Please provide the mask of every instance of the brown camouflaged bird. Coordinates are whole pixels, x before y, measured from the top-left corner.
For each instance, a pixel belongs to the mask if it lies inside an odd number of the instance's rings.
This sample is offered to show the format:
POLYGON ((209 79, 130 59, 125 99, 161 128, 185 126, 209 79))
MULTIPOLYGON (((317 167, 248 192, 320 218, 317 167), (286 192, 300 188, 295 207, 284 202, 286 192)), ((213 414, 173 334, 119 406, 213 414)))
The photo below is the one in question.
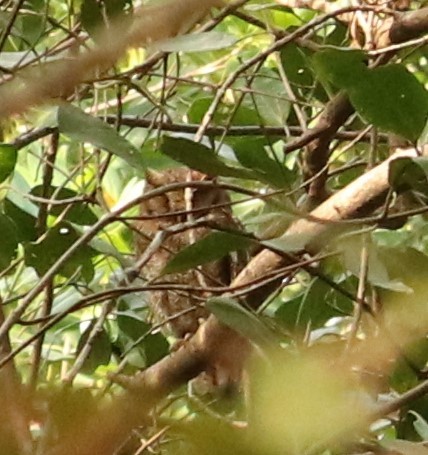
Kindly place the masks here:
MULTIPOLYGON (((149 292, 148 304, 152 312, 153 322, 163 325, 162 330, 167 335, 172 333, 179 341, 195 333, 201 322, 207 318, 209 314, 203 303, 212 295, 205 288, 215 286, 228 286, 236 275, 245 264, 245 254, 234 259, 227 257, 184 272, 161 276, 161 272, 170 259, 178 252, 189 245, 193 244, 211 232, 211 227, 203 226, 181 231, 166 238, 159 248, 155 249, 148 262, 142 267, 140 275, 151 283, 166 282, 194 287, 186 292, 169 289, 149 292)), ((228 192, 214 185, 201 188, 182 188, 148 199, 141 204, 140 211, 141 219, 135 223, 137 255, 142 255, 158 232, 189 221, 199 221, 203 218, 223 227, 236 229, 240 224, 232 217, 228 192), (214 207, 220 204, 226 204, 220 207, 214 207)), ((235 345, 219 348, 205 372, 192 381, 192 390, 199 395, 211 394, 224 396, 232 394, 241 384, 243 363, 248 353, 248 342, 242 338, 237 341, 235 345)), ((175 183, 211 181, 205 174, 186 168, 174 168, 169 170, 147 172, 145 192, 175 183)))
MULTIPOLYGON (((151 198, 141 204, 140 211, 141 219, 135 225, 137 230, 136 245, 137 255, 144 252, 157 232, 187 221, 198 220, 204 217, 217 224, 225 226, 236 226, 231 213, 230 207, 212 208, 215 204, 228 203, 229 197, 225 190, 214 187, 200 188, 183 188, 151 198), (207 207, 208 209, 189 214, 184 212, 207 207), (150 219, 143 219, 149 215, 150 219)), ((230 282, 233 268, 229 257, 185 272, 159 276, 168 262, 177 252, 201 239, 211 231, 209 227, 196 227, 167 237, 162 244, 153 254, 141 271, 141 276, 152 283, 167 282, 199 288, 217 286, 227 286, 230 282)), ((153 322, 158 323, 165 323, 165 332, 180 339, 196 331, 202 319, 209 315, 203 304, 210 294, 199 290, 181 291, 173 290, 150 291, 148 303, 153 313, 153 322)), ((170 184, 180 182, 209 180, 205 174, 185 168, 173 168, 168 170, 147 172, 145 192, 170 184)))

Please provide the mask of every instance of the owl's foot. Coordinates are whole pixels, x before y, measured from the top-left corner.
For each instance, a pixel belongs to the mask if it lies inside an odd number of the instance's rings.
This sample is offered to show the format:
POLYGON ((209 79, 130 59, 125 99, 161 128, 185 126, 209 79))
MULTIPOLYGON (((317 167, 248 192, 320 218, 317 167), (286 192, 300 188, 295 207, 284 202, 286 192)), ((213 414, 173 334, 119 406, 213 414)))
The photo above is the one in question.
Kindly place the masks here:
POLYGON ((192 334, 190 333, 186 333, 183 338, 178 339, 173 342, 170 348, 170 352, 174 352, 179 350, 179 349, 185 345, 192 336, 192 334))

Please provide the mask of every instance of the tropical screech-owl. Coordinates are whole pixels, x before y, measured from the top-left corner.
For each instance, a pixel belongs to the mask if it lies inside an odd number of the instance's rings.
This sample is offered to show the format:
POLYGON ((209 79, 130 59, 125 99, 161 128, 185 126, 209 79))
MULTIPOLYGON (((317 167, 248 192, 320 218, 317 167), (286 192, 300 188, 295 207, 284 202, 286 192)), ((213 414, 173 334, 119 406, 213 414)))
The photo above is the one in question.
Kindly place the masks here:
MULTIPOLYGON (((212 208, 215 204, 228 203, 229 197, 225 190, 213 186, 201 188, 182 188, 148 199, 141 204, 140 211, 141 219, 135 222, 137 255, 141 255, 146 249, 157 232, 171 227, 192 219, 196 220, 205 217, 218 224, 225 226, 235 226, 230 207, 212 208), (187 215, 185 211, 204 208, 208 209, 187 215), (175 211, 182 213, 174 215, 175 211), (149 215, 150 219, 143 219, 149 215)), ((153 254, 141 271, 141 276, 151 283, 162 282, 191 286, 196 288, 229 285, 231 278, 231 262, 229 258, 209 263, 185 272, 159 276, 170 259, 179 251, 203 238, 211 231, 208 227, 195 227, 167 237, 162 244, 153 254)), ((181 339, 196 331, 201 321, 208 316, 208 312, 204 307, 204 301, 209 297, 209 293, 199 290, 181 291, 171 290, 150 291, 148 303, 153 315, 153 321, 164 325, 163 331, 181 339)), ((174 168, 166 170, 147 172, 145 192, 170 184, 180 182, 209 180, 205 174, 186 168, 174 168)))

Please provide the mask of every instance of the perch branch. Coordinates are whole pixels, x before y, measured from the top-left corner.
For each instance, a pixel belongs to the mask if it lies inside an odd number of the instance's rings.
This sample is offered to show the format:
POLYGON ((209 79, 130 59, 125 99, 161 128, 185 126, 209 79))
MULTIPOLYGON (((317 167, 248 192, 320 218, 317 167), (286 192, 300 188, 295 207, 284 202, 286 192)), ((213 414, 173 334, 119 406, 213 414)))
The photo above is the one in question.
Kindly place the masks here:
MULTIPOLYGON (((324 222, 317 222, 310 218, 297 220, 289 228, 283 236, 293 236, 298 235, 308 239, 307 248, 312 251, 316 251, 320 245, 343 228, 339 221, 359 218, 369 213, 382 202, 382 195, 389 189, 388 178, 388 169, 391 161, 401 157, 416 157, 418 152, 414 149, 398 150, 392 156, 339 191, 314 210, 309 215, 324 222)), ((244 340, 232 330, 218 321, 214 316, 210 316, 206 322, 201 325, 195 336, 184 345, 181 349, 133 377, 118 375, 114 380, 126 388, 133 390, 171 390, 170 384, 178 385, 198 374, 215 359, 217 353, 231 352, 231 355, 236 355, 240 348, 247 353, 244 340)), ((286 265, 289 259, 270 250, 264 250, 255 256, 233 282, 231 286, 239 286, 258 279, 265 274, 273 271, 282 266, 286 265)), ((239 362, 239 357, 231 360, 239 362)))

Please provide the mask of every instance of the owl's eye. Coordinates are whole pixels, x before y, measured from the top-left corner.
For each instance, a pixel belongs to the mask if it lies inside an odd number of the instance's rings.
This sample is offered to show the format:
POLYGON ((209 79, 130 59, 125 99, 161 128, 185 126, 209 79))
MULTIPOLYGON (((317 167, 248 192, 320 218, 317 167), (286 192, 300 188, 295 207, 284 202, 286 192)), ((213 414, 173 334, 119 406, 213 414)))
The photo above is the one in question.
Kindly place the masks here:
POLYGON ((194 206, 198 208, 204 207, 209 208, 215 205, 227 202, 229 200, 226 192, 221 190, 217 188, 203 188, 195 191, 194 196, 194 206))

